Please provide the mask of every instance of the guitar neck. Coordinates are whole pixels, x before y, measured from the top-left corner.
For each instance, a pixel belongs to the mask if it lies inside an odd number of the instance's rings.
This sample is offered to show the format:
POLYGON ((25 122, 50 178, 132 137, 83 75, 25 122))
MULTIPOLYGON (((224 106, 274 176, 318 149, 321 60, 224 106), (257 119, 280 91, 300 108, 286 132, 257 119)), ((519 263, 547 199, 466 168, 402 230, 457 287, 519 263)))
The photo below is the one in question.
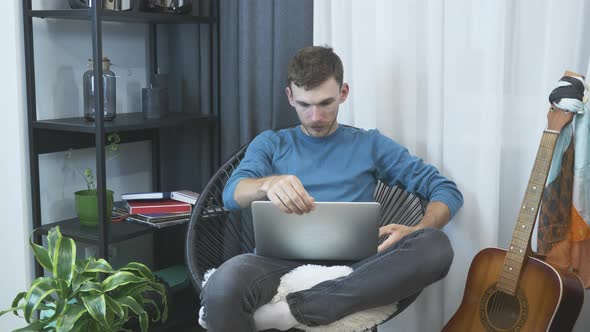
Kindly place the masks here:
POLYGON ((522 268, 526 261, 527 251, 538 212, 542 195, 548 175, 553 155, 559 132, 550 130, 545 130, 543 134, 523 201, 521 205, 519 214, 510 245, 507 252, 502 272, 498 281, 497 287, 504 292, 512 295, 516 294, 522 268))

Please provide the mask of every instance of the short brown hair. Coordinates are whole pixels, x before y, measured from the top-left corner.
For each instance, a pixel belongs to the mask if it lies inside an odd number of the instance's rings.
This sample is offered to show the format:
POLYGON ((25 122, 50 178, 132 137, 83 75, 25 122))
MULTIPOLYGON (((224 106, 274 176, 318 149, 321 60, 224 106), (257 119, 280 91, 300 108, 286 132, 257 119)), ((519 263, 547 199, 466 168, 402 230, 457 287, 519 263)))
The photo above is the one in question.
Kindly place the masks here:
POLYGON ((332 47, 322 46, 310 46, 302 49, 297 52, 288 65, 288 87, 292 83, 307 90, 313 89, 329 79, 333 77, 341 87, 343 82, 343 66, 341 60, 338 55, 334 53, 332 47))

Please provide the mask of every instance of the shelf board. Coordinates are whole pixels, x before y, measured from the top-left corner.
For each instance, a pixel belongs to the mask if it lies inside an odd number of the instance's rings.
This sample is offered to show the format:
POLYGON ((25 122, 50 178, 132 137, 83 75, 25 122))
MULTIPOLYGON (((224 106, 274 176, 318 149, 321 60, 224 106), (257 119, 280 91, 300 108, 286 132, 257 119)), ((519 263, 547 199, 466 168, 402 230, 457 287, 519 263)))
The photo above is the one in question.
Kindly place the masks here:
MULTIPOLYGON (((114 120, 110 121, 104 121, 104 128, 106 133, 128 131, 159 128, 182 125, 189 122, 200 121, 214 121, 214 116, 195 113, 173 112, 168 113, 167 117, 160 119, 144 119, 141 112, 136 112, 132 113, 126 113, 118 114, 114 120)), ((32 128, 43 129, 87 133, 95 133, 95 122, 85 120, 83 117, 76 117, 74 118, 69 118, 45 120, 33 121, 32 128)))
MULTIPOLYGON (((44 235, 48 233, 49 229, 55 226, 59 226, 61 234, 77 241, 94 244, 99 244, 99 240, 98 227, 91 227, 82 225, 77 218, 75 218, 43 225, 37 231, 44 235)), ((130 239, 141 235, 153 232, 155 228, 148 226, 125 221, 121 221, 119 222, 111 222, 109 232, 109 243, 115 243, 130 239)))
MULTIPOLYGON (((172 24, 198 24, 202 23, 207 24, 214 23, 215 19, 212 17, 194 16, 186 14, 175 14, 159 13, 135 11, 124 11, 102 10, 100 18, 104 21, 120 22, 143 23, 172 24)), ((92 9, 66 9, 64 10, 31 10, 27 11, 27 15, 31 17, 40 18, 67 19, 76 20, 90 20, 92 16, 92 9)))

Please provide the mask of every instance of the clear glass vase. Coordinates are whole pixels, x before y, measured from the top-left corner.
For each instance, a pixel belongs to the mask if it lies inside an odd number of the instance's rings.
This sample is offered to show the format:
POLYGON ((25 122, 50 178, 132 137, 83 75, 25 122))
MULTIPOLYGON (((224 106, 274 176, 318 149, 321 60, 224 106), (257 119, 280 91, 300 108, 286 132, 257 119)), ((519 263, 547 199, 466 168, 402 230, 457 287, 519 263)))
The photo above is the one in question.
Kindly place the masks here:
MULTIPOLYGON (((110 69, 110 58, 104 57, 102 61, 103 77, 104 112, 104 120, 109 121, 114 119, 116 115, 116 76, 110 69)), ((94 121, 95 119, 94 99, 95 95, 93 64, 93 60, 89 58, 88 65, 89 69, 83 74, 84 109, 84 118, 90 121, 94 121)))

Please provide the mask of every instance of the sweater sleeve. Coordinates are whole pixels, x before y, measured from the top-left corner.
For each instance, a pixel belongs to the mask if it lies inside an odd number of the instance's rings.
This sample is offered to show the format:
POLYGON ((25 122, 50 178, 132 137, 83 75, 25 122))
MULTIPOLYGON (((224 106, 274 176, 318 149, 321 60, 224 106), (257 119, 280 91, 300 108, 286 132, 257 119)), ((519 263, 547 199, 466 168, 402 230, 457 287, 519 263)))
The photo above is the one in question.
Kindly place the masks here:
POLYGON ((391 186, 399 186, 412 193, 415 193, 431 202, 436 201, 440 201, 449 207, 452 218, 463 204, 463 198, 455 183, 446 178, 440 174, 436 167, 426 163, 420 158, 411 155, 406 148, 375 130, 373 134, 375 142, 373 148, 377 171, 377 178, 391 186))
POLYGON ((230 177, 227 182, 223 192, 223 203, 225 208, 229 210, 238 210, 240 207, 234 198, 235 189, 240 181, 245 178, 259 178, 272 175, 272 159, 277 143, 278 138, 274 132, 269 130, 262 133, 253 139, 247 149, 244 157, 230 177))

